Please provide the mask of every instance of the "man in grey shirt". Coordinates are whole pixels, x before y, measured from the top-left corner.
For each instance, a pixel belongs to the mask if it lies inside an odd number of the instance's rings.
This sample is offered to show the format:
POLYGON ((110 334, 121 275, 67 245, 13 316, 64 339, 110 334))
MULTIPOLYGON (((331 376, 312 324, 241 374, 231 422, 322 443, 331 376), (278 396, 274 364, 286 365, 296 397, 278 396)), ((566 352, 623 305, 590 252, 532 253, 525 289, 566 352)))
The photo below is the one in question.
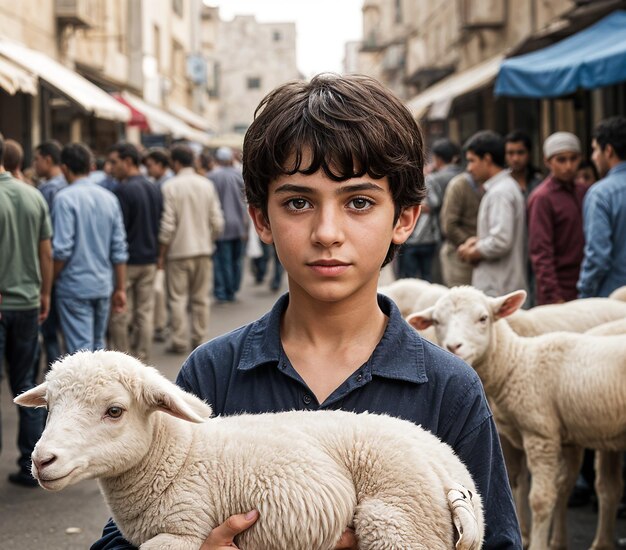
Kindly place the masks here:
POLYGON ((517 183, 505 168, 505 144, 501 136, 491 131, 480 131, 470 138, 464 147, 467 161, 467 170, 477 182, 483 184, 485 191, 478 213, 477 236, 469 238, 459 249, 459 254, 462 259, 476 264, 472 277, 472 285, 491 296, 498 296, 520 289, 527 289, 525 249, 526 244, 525 203, 523 195, 517 183))

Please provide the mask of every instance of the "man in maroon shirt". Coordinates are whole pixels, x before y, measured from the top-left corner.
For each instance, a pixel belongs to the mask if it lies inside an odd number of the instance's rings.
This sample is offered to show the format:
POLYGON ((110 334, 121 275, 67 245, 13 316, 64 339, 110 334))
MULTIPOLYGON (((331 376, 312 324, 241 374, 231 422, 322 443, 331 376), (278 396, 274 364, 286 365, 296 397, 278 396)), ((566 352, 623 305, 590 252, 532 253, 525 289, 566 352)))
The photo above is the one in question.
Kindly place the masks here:
POLYGON ((576 172, 581 159, 581 149, 580 142, 576 136, 568 132, 558 132, 548 137, 544 144, 544 157, 551 174, 530 194, 528 205, 528 221, 529 255, 536 277, 536 293, 537 305, 556 303, 572 300, 577 297, 576 285, 583 256, 584 243, 582 207, 586 187, 575 183, 576 172))

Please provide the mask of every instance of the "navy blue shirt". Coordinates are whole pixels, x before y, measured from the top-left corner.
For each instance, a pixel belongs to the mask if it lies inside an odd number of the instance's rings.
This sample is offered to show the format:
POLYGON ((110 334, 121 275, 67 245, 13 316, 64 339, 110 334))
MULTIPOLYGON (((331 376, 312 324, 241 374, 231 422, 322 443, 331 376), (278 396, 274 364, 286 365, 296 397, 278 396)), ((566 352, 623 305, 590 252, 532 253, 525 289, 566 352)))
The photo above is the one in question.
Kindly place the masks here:
POLYGON ((163 204, 162 194, 159 188, 142 175, 137 175, 129 178, 118 185, 113 191, 120 202, 127 236, 129 257, 127 264, 132 265, 156 264, 158 253, 158 233, 163 204))
MULTIPOLYGON (((458 358, 420 337, 403 319, 395 304, 387 298, 379 295, 379 305, 389 319, 384 335, 370 358, 321 404, 290 363, 281 345, 280 334, 281 317, 288 303, 288 294, 279 299, 272 311, 257 321, 213 340, 197 348, 186 361, 177 377, 177 384, 212 404, 216 415, 274 412, 294 410, 340 409, 348 411, 382 413, 409 420, 429 430, 451 446, 470 471, 482 497, 487 525, 484 550, 521 549, 522 544, 497 432, 479 379, 474 370, 458 358)), ((123 539, 112 520, 105 528, 102 539, 92 546, 90 550, 118 550, 134 548, 123 539)))

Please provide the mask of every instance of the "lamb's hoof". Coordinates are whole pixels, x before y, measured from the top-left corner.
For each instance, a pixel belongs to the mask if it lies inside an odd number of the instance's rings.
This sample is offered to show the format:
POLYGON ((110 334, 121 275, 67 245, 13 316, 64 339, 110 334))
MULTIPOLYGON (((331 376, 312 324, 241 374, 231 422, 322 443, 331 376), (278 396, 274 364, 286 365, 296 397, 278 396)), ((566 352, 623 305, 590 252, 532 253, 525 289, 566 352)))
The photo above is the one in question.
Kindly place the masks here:
POLYGON ((447 496, 449 506, 452 513, 452 518, 458 534, 458 539, 455 546, 457 550, 472 550, 480 548, 480 534, 478 522, 476 518, 472 501, 473 497, 473 493, 460 484, 456 484, 456 486, 448 491, 447 496))

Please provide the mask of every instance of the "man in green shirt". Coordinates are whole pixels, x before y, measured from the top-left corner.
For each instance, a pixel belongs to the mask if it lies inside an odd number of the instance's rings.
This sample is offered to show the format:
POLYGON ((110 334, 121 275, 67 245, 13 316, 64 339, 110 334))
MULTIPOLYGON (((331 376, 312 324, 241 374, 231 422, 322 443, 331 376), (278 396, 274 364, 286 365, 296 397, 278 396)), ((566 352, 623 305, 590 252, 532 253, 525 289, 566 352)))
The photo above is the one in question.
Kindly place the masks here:
MULTIPOLYGON (((35 386, 37 371, 35 363, 35 353, 37 348, 38 326, 48 315, 52 275, 51 228, 48 207, 42 195, 35 189, 12 177, 4 168, 0 161, 0 379, 3 373, 5 359, 8 375, 8 381, 14 397, 35 386)), ((30 473, 30 455, 43 430, 44 416, 42 409, 26 409, 19 407, 18 447, 21 455, 18 460, 19 471, 9 475, 9 481, 23 486, 34 487, 38 485, 30 473)), ((3 155, 4 139, 0 134, 0 159, 3 155)))

